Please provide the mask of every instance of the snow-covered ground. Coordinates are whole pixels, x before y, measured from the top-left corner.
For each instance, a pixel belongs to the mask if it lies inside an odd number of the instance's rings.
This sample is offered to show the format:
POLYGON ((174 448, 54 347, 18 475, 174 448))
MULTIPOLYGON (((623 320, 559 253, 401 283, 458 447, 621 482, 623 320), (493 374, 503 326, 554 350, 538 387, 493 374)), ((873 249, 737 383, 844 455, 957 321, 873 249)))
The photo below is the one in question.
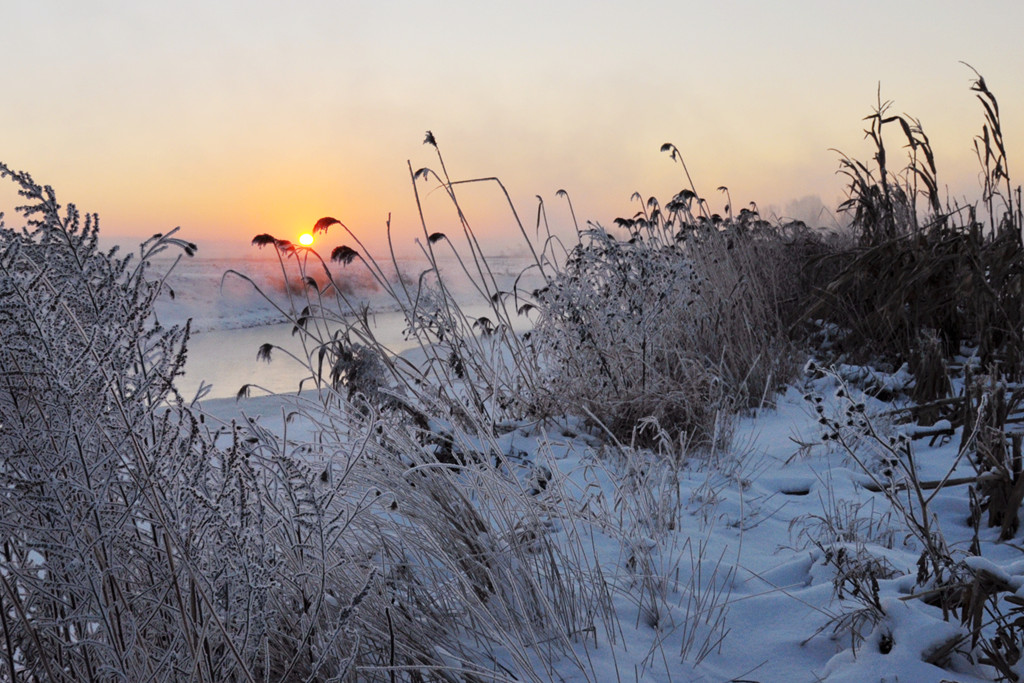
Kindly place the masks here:
MULTIPOLYGON (((944 622, 941 610, 913 596, 925 590, 915 584, 922 547, 884 495, 867 490, 873 478, 898 485, 899 473, 887 474, 884 444, 913 426, 894 426, 883 413, 893 408, 845 385, 837 373, 801 379, 778 397, 776 404, 739 419, 729 453, 689 455, 680 462, 605 445, 578 422, 542 429, 525 424, 501 437, 500 444, 525 481, 542 471, 549 482, 537 497, 579 512, 572 524, 590 524, 588 567, 598 567, 612 589, 616 623, 584 638, 576 645, 579 661, 588 662, 586 678, 603 681, 991 681, 993 671, 968 660, 966 642, 933 664, 924 661, 963 631, 955 614, 944 622), (862 404, 878 439, 847 428, 841 437, 874 473, 870 476, 841 444, 823 439, 822 417, 843 421, 862 404), (872 595, 867 568, 858 575, 857 567, 873 568, 878 596, 872 595)), ((928 505, 955 556, 964 556, 970 537, 967 485, 939 489, 928 505)), ((957 459, 959 435, 912 442, 922 481, 973 475, 967 459, 957 459)), ((266 396, 237 402, 218 400, 203 403, 209 414, 226 420, 243 412, 279 434, 294 397, 266 396)), ((997 529, 981 529, 981 555, 996 566, 1020 568, 1020 549, 996 542, 997 529)), ((288 435, 299 442, 312 436, 312 424, 298 420, 288 425, 288 435)), ((552 678, 583 679, 576 666, 568 661, 552 678)), ((551 531, 565 539, 580 532, 563 519, 551 531)), ((877 377, 897 388, 908 378, 899 372, 877 377)))
MULTIPOLYGON (((599 624, 576 644, 576 657, 551 673, 553 678, 619 681, 960 681, 991 680, 994 672, 966 656, 971 644, 955 641, 965 632, 955 614, 944 620, 941 609, 915 597, 922 545, 884 494, 868 490, 872 483, 900 485, 898 466, 893 472, 886 444, 914 426, 894 425, 886 414, 894 406, 865 396, 856 386, 870 379, 896 393, 912 379, 904 371, 868 377, 869 369, 847 367, 802 378, 777 397, 775 404, 739 418, 729 453, 687 455, 681 461, 608 445, 577 421, 542 427, 524 424, 500 437, 499 444, 524 483, 546 480, 537 493, 537 502, 577 511, 572 520, 555 520, 549 532, 564 539, 589 537, 587 565, 599 569, 611 592, 615 622, 599 624), (822 439, 830 427, 821 421, 839 421, 842 439, 822 439), (864 414, 877 436, 867 435, 854 423, 864 414)), ((316 425, 299 417, 285 425, 302 367, 281 359, 263 367, 276 378, 253 377, 256 349, 263 341, 287 341, 290 329, 279 312, 244 282, 229 277, 221 288, 221 274, 231 268, 248 273, 284 306, 286 298, 277 261, 217 261, 188 262, 169 282, 178 296, 160 302, 158 313, 165 324, 193 318, 194 334, 186 390, 202 378, 215 383, 215 391, 201 405, 211 417, 228 421, 243 415, 296 442, 312 442, 316 425), (238 401, 231 398, 241 382, 261 383, 272 393, 238 401)), ((965 557, 974 530, 968 523, 968 486, 959 483, 935 491, 927 506, 956 558, 965 557)), ((912 442, 920 480, 969 477, 975 473, 967 458, 958 458, 959 434, 912 442)), ((386 321, 381 330, 395 351, 402 351, 402 322, 373 283, 360 281, 350 289, 386 321)), ((993 571, 1019 574, 1021 551, 1012 543, 997 543, 997 529, 980 529, 982 564, 993 571)), ((415 362, 421 355, 416 349, 404 351, 415 362)), ((514 275, 519 265, 509 264, 506 275, 514 275)), ((919 504, 906 494, 910 509, 919 504)))

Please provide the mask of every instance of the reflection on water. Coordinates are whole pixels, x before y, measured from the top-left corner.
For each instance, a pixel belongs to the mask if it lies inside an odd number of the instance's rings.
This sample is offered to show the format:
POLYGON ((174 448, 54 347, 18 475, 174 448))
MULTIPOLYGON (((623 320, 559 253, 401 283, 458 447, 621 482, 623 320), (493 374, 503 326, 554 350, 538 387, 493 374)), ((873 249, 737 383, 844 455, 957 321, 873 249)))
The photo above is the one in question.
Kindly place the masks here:
MULTIPOLYGON (((262 344, 269 343, 291 352, 300 358, 304 357, 300 336, 291 334, 292 324, 284 323, 242 329, 214 330, 193 334, 188 344, 188 357, 185 376, 178 379, 177 385, 185 400, 192 399, 202 380, 213 387, 207 398, 234 397, 243 385, 252 384, 273 393, 296 392, 300 380, 308 374, 308 370, 281 350, 275 349, 270 363, 256 360, 257 351, 262 344)), ((403 333, 406 326, 404 315, 400 312, 374 313, 370 319, 376 337, 394 353, 400 353, 416 346, 416 342, 405 339, 403 333)), ((489 308, 480 305, 463 307, 463 311, 470 317, 489 315, 489 308)), ((520 332, 530 328, 530 321, 520 317, 515 327, 520 332)))

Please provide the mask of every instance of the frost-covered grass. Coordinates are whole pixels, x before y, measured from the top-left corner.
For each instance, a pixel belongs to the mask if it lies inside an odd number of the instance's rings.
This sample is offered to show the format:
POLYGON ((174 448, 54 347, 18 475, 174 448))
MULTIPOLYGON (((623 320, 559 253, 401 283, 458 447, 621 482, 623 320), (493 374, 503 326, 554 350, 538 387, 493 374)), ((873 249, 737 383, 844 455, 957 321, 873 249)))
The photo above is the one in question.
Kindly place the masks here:
MULTIPOLYGON (((882 329, 880 362, 873 368, 842 355, 852 329, 834 305, 812 324, 805 317, 831 295, 860 288, 872 262, 801 226, 770 226, 751 210, 714 215, 691 185, 663 205, 652 198, 614 230, 590 223, 567 245, 547 230, 545 210, 529 231, 507 203, 531 256, 528 270, 511 279, 492 267, 458 198, 466 182, 486 183, 508 200, 498 180, 452 181, 439 152, 440 171, 409 171, 417 198, 424 182, 445 199, 457 222, 444 234, 423 226, 421 266, 411 270, 390 254, 376 259, 340 220, 325 217, 315 228, 348 241, 328 255, 261 234, 253 242, 274 249, 281 280, 230 273, 294 326, 300 350, 260 346, 261 359, 299 364, 304 392, 284 397, 244 386, 237 401, 185 402, 175 389, 190 331, 159 326, 153 312, 168 275, 153 268, 158 254, 194 248, 171 235, 146 242, 137 261, 97 249, 97 219, 59 208, 51 190, 1 166, 27 197, 26 230, 2 229, 0 245, 0 669, 7 680, 373 681, 650 680, 1018 680, 1024 640, 1024 567, 1016 541, 1022 502, 1019 360, 1006 338, 964 324, 953 355, 925 314, 882 329), (397 356, 375 334, 364 290, 403 313, 413 349, 397 356), (922 344, 902 359, 890 332, 911 329, 922 344), (819 344, 801 375, 805 323, 819 344), (836 279, 810 283, 807 269, 836 279), (465 306, 467 291, 483 309, 465 306)), ((861 236, 876 241, 930 239, 912 230, 901 238, 909 194, 873 186, 850 162, 861 236)), ((1020 213, 1011 206, 992 243, 1009 250, 1020 213)), ((1012 284, 1018 274, 997 258, 986 272, 1012 284)), ((1021 304, 1013 287, 996 298, 1004 308, 1021 304)))
MULTIPOLYGON (((408 514, 409 554, 423 553, 407 567, 445 588, 453 581, 476 585, 465 567, 451 561, 451 548, 466 548, 453 532, 467 525, 452 522, 409 483, 410 472, 432 471, 450 487, 457 487, 482 545, 470 555, 513 564, 521 574, 535 552, 558 558, 541 576, 581 582, 573 591, 579 602, 551 598, 556 623, 538 656, 535 640, 518 634, 512 642, 521 651, 483 650, 521 678, 584 680, 885 680, 994 680, 995 670, 978 662, 984 656, 960 601, 974 583, 996 589, 982 621, 981 637, 995 637, 995 610, 1012 617, 1014 606, 1005 599, 1019 589, 1021 565, 1017 548, 999 541, 1000 528, 973 527, 968 482, 978 477, 974 465, 960 454, 961 427, 949 438, 899 439, 918 427, 893 423, 891 405, 847 384, 837 373, 825 372, 799 378, 769 407, 738 419, 729 451, 680 453, 670 439, 664 449, 635 448, 607 440, 579 419, 546 425, 520 421, 489 442, 455 440, 493 455, 462 465, 398 465, 375 479, 392 514, 408 514), (920 482, 950 481, 949 487, 925 489, 930 537, 919 536, 917 488, 905 486, 915 476, 920 482), (872 432, 846 424, 851 406, 871 424, 872 432), (914 456, 891 464, 890 437, 914 456), (940 544, 944 551, 937 572, 929 548, 940 544), (840 441, 822 419, 843 422, 840 441), (418 507, 438 516, 424 530, 418 507), (876 482, 887 483, 894 495, 872 490, 876 482), (979 556, 970 554, 976 534, 979 556)), ((274 395, 237 404, 221 400, 207 405, 211 418, 227 419, 244 410, 272 433, 287 432, 296 443, 315 443, 323 420, 309 407, 286 423, 296 399, 274 395)), ((874 370, 872 376, 908 390, 906 376, 874 370)), ((476 614, 472 638, 480 638, 488 622, 476 614)), ((331 449, 312 445, 318 464, 331 449)), ((477 577, 498 577, 498 569, 485 569, 477 577)), ((402 452, 419 453, 420 447, 407 443, 402 452)))

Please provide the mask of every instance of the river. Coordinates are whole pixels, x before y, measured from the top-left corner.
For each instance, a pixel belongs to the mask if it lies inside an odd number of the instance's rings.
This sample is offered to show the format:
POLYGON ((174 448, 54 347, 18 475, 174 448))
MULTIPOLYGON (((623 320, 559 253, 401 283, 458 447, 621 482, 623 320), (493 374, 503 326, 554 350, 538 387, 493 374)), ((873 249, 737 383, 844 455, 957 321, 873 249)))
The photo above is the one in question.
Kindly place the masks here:
MULTIPOLYGON (((207 398, 235 397, 242 385, 251 384, 273 394, 297 391, 301 378, 309 375, 308 369, 287 355, 281 349, 290 351, 301 358, 304 357, 300 337, 292 334, 293 327, 289 322, 237 329, 214 329, 193 334, 188 343, 188 356, 185 376, 178 379, 177 388, 187 400, 193 398, 202 381, 212 386, 207 398), (257 360, 257 351, 265 342, 281 348, 273 350, 271 362, 257 360)), ((402 312, 381 312, 369 316, 375 337, 393 353, 398 354, 416 347, 417 341, 405 339, 406 320, 402 312)), ((486 305, 470 305, 463 308, 465 313, 473 318, 491 314, 486 305)), ((513 327, 519 332, 529 329, 531 324, 527 318, 517 318, 513 327)))

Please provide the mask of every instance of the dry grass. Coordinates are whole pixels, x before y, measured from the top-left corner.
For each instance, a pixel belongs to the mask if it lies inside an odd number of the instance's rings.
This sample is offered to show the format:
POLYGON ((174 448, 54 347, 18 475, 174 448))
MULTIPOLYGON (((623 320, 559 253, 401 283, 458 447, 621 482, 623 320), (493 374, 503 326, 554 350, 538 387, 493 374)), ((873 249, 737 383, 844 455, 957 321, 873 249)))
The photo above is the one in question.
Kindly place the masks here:
MULTIPOLYGON (((1017 442, 1008 442, 1005 379, 1020 379, 1024 290, 1019 189, 1014 204, 996 102, 981 77, 974 83, 987 120, 976 147, 986 177, 983 226, 973 208, 941 210, 929 141, 913 119, 890 116, 880 101, 867 132, 877 146, 874 167, 844 158, 857 243, 842 245, 797 226, 771 226, 750 209, 714 216, 692 184, 665 204, 649 198, 615 232, 590 224, 567 251, 548 231, 542 206, 532 241, 498 180, 452 181, 439 151, 440 172, 410 169, 412 184, 434 183, 449 199, 459 222, 451 235, 423 228, 424 271, 415 279, 398 277, 394 254, 379 263, 341 221, 325 217, 315 229, 341 231, 350 242, 327 258, 264 234, 254 241, 278 252, 287 302, 281 306, 304 345, 295 359, 308 374, 293 416, 309 424, 308 439, 269 432, 253 420, 212 431, 172 387, 183 365, 187 330, 156 330, 149 315, 160 286, 146 271, 149 258, 164 248, 193 248, 170 235, 144 245, 140 264, 97 250, 95 218, 59 211, 52 192, 1 166, 29 198, 28 231, 3 230, 0 244, 2 463, 0 470, 0 665, 11 680, 107 680, 270 681, 311 680, 548 680, 565 673, 596 680, 586 642, 622 633, 611 600, 617 590, 633 600, 647 628, 682 634, 679 657, 699 664, 725 637, 732 569, 699 541, 678 542, 680 466, 702 447, 722 456, 735 411, 764 405, 794 371, 791 337, 810 312, 874 353, 913 361, 921 398, 949 391, 947 358, 966 339, 976 343, 991 380, 970 390, 975 419, 960 456, 973 455, 989 487, 975 493, 1005 537, 1014 535, 1023 489, 1017 442), (583 510, 559 474, 537 468, 526 482, 504 435, 566 413, 586 418, 612 446, 590 468, 615 494, 583 510), (524 238, 539 288, 506 285, 494 274, 458 197, 466 181, 498 188, 524 238), (399 305, 425 362, 418 366, 388 352, 348 283, 372 283, 399 305), (468 316, 440 263, 445 254, 490 311, 485 316, 468 316), (882 131, 895 123, 908 141, 911 162, 901 175, 890 172, 882 131), (595 562, 594 529, 599 527, 627 550, 621 572, 595 562), (517 315, 533 311, 537 326, 528 336, 514 332, 517 315)), ((949 613, 957 613, 996 670, 1013 671, 1020 605, 1000 608, 1007 586, 951 555, 929 509, 935 494, 920 481, 912 445, 883 437, 852 401, 843 417, 825 421, 830 439, 869 474, 894 511, 885 520, 835 501, 804 533, 829 537, 820 547, 836 570, 837 591, 857 592, 864 604, 835 625, 855 639, 880 611, 877 583, 887 569, 860 553, 859 540, 884 541, 896 516, 922 545, 922 579, 949 613), (864 460, 867 441, 885 464, 864 460)), ((704 465, 735 472, 741 458, 731 452, 704 465)), ((664 656, 660 636, 642 665, 664 656)), ((710 507, 715 496, 711 480, 702 494, 710 507)))
POLYGON ((997 101, 979 74, 971 88, 976 92, 985 112, 985 123, 975 143, 985 185, 981 202, 989 221, 979 220, 977 206, 941 205, 935 163, 929 141, 918 122, 908 117, 888 114, 892 103, 879 101, 865 134, 876 146, 873 165, 842 156, 840 170, 849 178, 848 199, 841 207, 850 213, 857 246, 832 248, 816 260, 816 265, 832 275, 816 294, 806 316, 835 323, 848 332, 842 351, 855 356, 913 363, 925 376, 921 385, 931 387, 928 398, 937 398, 947 386, 935 361, 921 362, 937 338, 947 358, 959 352, 962 341, 976 346, 983 365, 997 364, 1014 379, 1021 375, 1022 324, 1024 320, 1024 252, 1021 239, 1024 228, 1018 190, 1015 203, 1009 176, 997 101), (883 133, 894 125, 902 133, 908 152, 907 165, 900 172, 892 172, 883 133))

